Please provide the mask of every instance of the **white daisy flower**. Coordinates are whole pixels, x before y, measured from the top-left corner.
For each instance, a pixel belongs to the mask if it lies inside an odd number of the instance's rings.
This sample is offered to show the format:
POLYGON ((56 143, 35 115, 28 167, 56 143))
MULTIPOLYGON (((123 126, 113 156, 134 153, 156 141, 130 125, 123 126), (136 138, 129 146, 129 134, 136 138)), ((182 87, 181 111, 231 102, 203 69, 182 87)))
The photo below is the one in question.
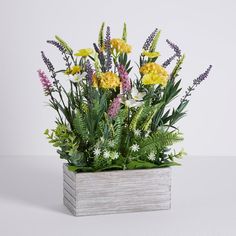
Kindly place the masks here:
POLYGON ((100 155, 101 153, 101 149, 99 148, 95 148, 93 152, 96 157, 100 155))
POLYGON ((110 140, 109 139, 108 144, 110 147, 114 147, 115 143, 114 144, 114 140, 110 140))
POLYGON ((119 158, 119 156, 118 152, 113 152, 112 155, 112 159, 115 160, 119 158))
POLYGON ((141 134, 141 130, 137 129, 136 130, 135 128, 134 133, 136 136, 140 136, 141 134))
POLYGON ((133 87, 131 91, 131 94, 132 98, 130 99, 125 101, 125 105, 130 108, 133 107, 139 107, 139 106, 143 105, 144 102, 142 101, 144 96, 147 94, 144 92, 140 92, 136 89, 138 88, 133 87))
POLYGON ((103 153, 103 157, 106 159, 108 159, 110 156, 110 152, 108 151, 106 151, 103 153))
POLYGON ((77 83, 81 82, 83 78, 86 78, 84 77, 88 74, 85 72, 81 73, 83 74, 77 74, 72 77, 69 78, 72 82, 77 83))
POLYGON ((155 152, 151 152, 148 156, 148 158, 150 161, 154 161, 156 159, 155 152))
POLYGON ((140 148, 138 144, 134 144, 131 146, 131 150, 134 152, 138 151, 140 148))

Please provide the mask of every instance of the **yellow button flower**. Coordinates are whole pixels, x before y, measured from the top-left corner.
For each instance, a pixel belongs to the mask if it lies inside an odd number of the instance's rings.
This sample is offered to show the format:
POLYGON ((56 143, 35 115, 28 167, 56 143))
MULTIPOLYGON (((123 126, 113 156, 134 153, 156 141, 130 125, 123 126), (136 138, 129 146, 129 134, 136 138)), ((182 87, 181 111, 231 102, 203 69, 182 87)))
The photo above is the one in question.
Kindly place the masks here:
POLYGON ((75 75, 75 74, 80 72, 81 70, 80 66, 73 66, 72 68, 68 68, 65 72, 66 75, 71 75, 69 74, 75 75))
POLYGON ((124 53, 130 53, 132 48, 131 45, 127 44, 123 39, 115 38, 111 40, 111 46, 112 50, 116 50, 117 52, 124 53))
POLYGON ((164 75, 160 74, 157 74, 152 72, 152 73, 145 74, 142 78, 142 83, 145 85, 150 85, 159 84, 163 86, 166 86, 168 79, 168 77, 164 75))
POLYGON ((92 54, 93 54, 93 49, 89 48, 84 48, 86 49, 81 49, 76 53, 73 55, 77 56, 86 57, 92 54))
POLYGON ((151 73, 155 73, 159 74, 164 75, 167 77, 168 75, 167 70, 166 72, 165 68, 158 64, 153 62, 149 62, 151 63, 147 63, 141 67, 140 67, 139 71, 141 72, 139 73, 146 74, 151 73))
POLYGON ((98 87, 108 89, 116 88, 116 87, 120 86, 120 78, 115 74, 111 72, 107 72, 103 73, 100 73, 100 75, 98 78, 94 73, 93 78, 93 85, 94 87, 98 87))
POLYGON ((153 52, 143 51, 142 54, 143 56, 147 56, 149 58, 155 58, 161 55, 160 54, 159 52, 153 52))

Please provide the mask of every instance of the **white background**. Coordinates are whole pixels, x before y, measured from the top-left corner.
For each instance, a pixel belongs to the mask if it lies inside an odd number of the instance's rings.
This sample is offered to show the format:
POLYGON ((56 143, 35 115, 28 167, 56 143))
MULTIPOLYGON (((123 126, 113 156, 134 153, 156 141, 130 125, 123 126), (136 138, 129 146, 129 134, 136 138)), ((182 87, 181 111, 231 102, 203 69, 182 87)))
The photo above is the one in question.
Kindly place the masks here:
POLYGON ((43 134, 44 129, 54 127, 54 114, 49 107, 45 106, 47 99, 44 95, 36 72, 38 68, 46 69, 40 57, 40 50, 44 51, 55 65, 62 65, 62 60, 56 48, 46 44, 46 39, 52 39, 56 33, 66 40, 75 50, 86 47, 91 47, 92 43, 97 40, 97 34, 102 20, 111 26, 112 37, 120 37, 122 29, 123 21, 127 21, 128 31, 128 42, 133 45, 133 58, 138 61, 138 53, 146 38, 155 27, 162 29, 162 35, 158 49, 163 56, 159 61, 164 61, 172 52, 165 43, 166 38, 176 42, 186 54, 186 59, 181 76, 184 90, 209 64, 213 64, 213 69, 208 79, 198 89, 192 97, 188 110, 188 115, 179 125, 185 136, 184 146, 189 155, 236 156, 235 144, 235 127, 236 113, 235 109, 236 93, 235 59, 236 43, 235 25, 236 19, 236 3, 232 0, 218 1, 201 0, 195 1, 171 1, 167 0, 159 1, 116 1, 112 0, 86 1, 75 0, 61 1, 52 1, 44 0, 38 1, 26 0, 16 1, 10 0, 6 1, 0 0, 0 27, 1 31, 0 56, 1 79, 0 84, 0 137, 1 141, 0 155, 56 155, 55 151, 47 142, 43 134))

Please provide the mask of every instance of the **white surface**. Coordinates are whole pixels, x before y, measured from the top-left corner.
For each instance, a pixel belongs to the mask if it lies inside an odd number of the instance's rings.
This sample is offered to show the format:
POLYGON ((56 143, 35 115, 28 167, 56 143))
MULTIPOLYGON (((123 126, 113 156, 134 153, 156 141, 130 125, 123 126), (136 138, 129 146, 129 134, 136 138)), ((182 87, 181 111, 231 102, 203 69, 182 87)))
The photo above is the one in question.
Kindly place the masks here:
POLYGON ((55 235, 59 236, 72 235, 93 236, 91 235, 104 236, 133 236, 173 236, 193 236, 197 235, 202 236, 232 236, 236 235, 236 192, 235 182, 236 174, 235 170, 236 158, 228 157, 217 158, 187 157, 182 161, 182 167, 173 168, 172 183, 172 209, 164 211, 98 216, 82 217, 77 218, 71 215, 63 205, 62 200, 62 162, 54 157, 33 157, 4 157, 0 159, 0 235, 3 236, 50 236, 55 235))
POLYGON ((191 84, 192 80, 202 72, 209 64, 213 64, 213 70, 209 78, 193 95, 188 115, 180 124, 181 130, 185 135, 184 147, 190 155, 229 155, 236 156, 235 141, 236 126, 233 125, 236 119, 235 101, 236 97, 235 90, 236 86, 235 71, 236 33, 235 29, 236 15, 236 1, 232 0, 152 0, 148 1, 106 0, 93 1, 77 0, 42 0, 38 1, 26 0, 0 0, 0 24, 1 34, 0 53, 1 76, 0 83, 0 105, 1 109, 0 122, 0 155, 54 155, 54 150, 47 142, 42 133, 47 128, 53 128, 54 116, 49 107, 45 107, 43 102, 48 100, 43 96, 42 89, 36 71, 39 67, 46 70, 40 57, 40 51, 44 50, 54 64, 62 66, 63 62, 57 49, 46 44, 46 39, 52 39, 56 33, 66 40, 75 50, 90 46, 97 38, 98 30, 102 21, 106 21, 111 27, 112 36, 119 38, 121 34, 123 21, 127 22, 129 43, 133 45, 134 59, 138 61, 138 54, 145 40, 155 27, 162 29, 162 35, 158 49, 164 57, 169 57, 172 52, 166 44, 164 39, 168 38, 177 43, 186 55, 186 61, 181 74, 184 90, 191 84))

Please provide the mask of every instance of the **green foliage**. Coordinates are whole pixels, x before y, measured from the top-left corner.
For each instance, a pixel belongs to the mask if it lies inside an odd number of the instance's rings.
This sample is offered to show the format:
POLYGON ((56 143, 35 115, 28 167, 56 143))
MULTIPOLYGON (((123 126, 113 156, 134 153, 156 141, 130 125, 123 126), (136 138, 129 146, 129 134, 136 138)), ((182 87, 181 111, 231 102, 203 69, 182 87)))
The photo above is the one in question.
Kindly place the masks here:
POLYGON ((55 37, 58 42, 65 48, 68 53, 72 53, 73 51, 68 45, 65 41, 58 36, 56 35, 55 37))
POLYGON ((128 168, 126 169, 141 169, 154 168, 159 167, 155 164, 147 161, 139 160, 134 160, 130 162, 129 162, 126 167, 128 168))
POLYGON ((149 50, 150 52, 154 52, 156 49, 157 44, 161 33, 161 31, 158 31, 153 40, 149 50))
POLYGON ((104 30, 105 22, 103 22, 101 26, 99 31, 98 42, 98 46, 101 48, 105 47, 104 46, 104 30))
POLYGON ((126 23, 124 23, 123 28, 122 38, 126 43, 127 39, 127 28, 126 23))
POLYGON ((86 123, 84 118, 82 112, 81 112, 78 110, 76 114, 75 118, 73 122, 75 129, 75 130, 85 143, 88 140, 89 136, 89 135, 86 123))
POLYGON ((182 141, 183 139, 180 133, 176 132, 170 132, 162 130, 159 130, 157 131, 149 137, 143 140, 144 141, 140 143, 140 146, 139 155, 144 155, 149 153, 153 151, 154 150, 158 150, 160 151, 167 147, 172 145, 177 142, 182 141))

